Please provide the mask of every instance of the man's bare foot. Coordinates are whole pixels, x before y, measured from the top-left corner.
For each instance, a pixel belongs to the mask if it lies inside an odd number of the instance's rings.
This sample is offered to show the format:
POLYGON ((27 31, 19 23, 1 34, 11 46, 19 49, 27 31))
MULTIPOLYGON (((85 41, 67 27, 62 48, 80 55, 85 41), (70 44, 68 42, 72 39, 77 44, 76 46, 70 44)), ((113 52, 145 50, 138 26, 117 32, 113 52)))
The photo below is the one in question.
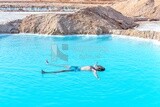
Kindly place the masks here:
POLYGON ((46 72, 43 70, 41 70, 41 73, 44 74, 46 72))

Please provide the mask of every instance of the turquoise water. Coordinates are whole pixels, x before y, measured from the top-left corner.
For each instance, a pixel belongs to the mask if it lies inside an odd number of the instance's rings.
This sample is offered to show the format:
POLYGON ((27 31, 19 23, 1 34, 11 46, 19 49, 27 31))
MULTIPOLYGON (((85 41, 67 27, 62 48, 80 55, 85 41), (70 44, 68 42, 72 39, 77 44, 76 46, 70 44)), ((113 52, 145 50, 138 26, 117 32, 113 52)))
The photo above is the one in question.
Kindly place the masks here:
POLYGON ((84 107, 82 106, 94 107, 160 107, 160 46, 156 45, 151 42, 134 40, 132 39, 113 37, 109 36, 91 37, 85 37, 83 36, 79 37, 75 36, 61 37, 46 37, 26 35, 23 34, 23 36, 15 35, 0 35, 0 107, 84 107), (72 72, 66 73, 45 75, 41 75, 40 71, 43 69, 47 71, 51 71, 63 69, 55 66, 50 66, 45 64, 45 60, 47 59, 50 61, 53 56, 51 51, 51 47, 53 44, 57 44, 61 50, 61 44, 68 44, 68 50, 62 50, 62 52, 68 55, 68 61, 56 60, 58 61, 51 61, 55 64, 65 64, 81 66, 86 65, 92 65, 97 62, 102 65, 106 67, 106 71, 99 73, 100 80, 96 79, 91 72, 72 72))

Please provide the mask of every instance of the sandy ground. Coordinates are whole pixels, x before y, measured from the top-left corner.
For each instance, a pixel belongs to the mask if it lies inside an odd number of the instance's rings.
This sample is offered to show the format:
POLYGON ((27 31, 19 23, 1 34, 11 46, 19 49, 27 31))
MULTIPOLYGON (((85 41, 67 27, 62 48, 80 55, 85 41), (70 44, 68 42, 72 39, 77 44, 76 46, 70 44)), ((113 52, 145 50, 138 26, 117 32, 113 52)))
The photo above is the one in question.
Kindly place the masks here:
POLYGON ((142 31, 155 31, 160 32, 160 21, 150 21, 152 22, 148 21, 144 21, 146 22, 137 22, 141 25, 135 28, 136 29, 142 31))
POLYGON ((22 19, 29 15, 34 14, 43 14, 47 13, 58 14, 69 14, 74 12, 0 12, 0 24, 3 24, 7 22, 19 19, 22 19))

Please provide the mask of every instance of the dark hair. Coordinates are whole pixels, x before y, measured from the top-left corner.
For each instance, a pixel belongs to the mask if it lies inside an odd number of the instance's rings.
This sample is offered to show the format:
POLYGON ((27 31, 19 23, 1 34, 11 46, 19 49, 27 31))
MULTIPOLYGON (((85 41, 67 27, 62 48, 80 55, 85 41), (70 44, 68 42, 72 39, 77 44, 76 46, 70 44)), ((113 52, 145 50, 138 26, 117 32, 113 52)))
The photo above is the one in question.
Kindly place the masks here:
POLYGON ((94 67, 96 71, 105 71, 105 68, 103 66, 99 65, 95 65, 94 67))

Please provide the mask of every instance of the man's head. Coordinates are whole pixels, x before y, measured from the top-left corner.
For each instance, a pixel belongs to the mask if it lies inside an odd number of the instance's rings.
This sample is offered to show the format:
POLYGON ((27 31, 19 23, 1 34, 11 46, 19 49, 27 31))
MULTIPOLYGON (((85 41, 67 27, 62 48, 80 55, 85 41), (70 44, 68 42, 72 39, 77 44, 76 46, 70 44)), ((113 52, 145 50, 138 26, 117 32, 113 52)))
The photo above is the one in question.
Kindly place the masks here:
POLYGON ((95 70, 98 71, 105 71, 105 68, 103 66, 99 65, 94 65, 95 70))

